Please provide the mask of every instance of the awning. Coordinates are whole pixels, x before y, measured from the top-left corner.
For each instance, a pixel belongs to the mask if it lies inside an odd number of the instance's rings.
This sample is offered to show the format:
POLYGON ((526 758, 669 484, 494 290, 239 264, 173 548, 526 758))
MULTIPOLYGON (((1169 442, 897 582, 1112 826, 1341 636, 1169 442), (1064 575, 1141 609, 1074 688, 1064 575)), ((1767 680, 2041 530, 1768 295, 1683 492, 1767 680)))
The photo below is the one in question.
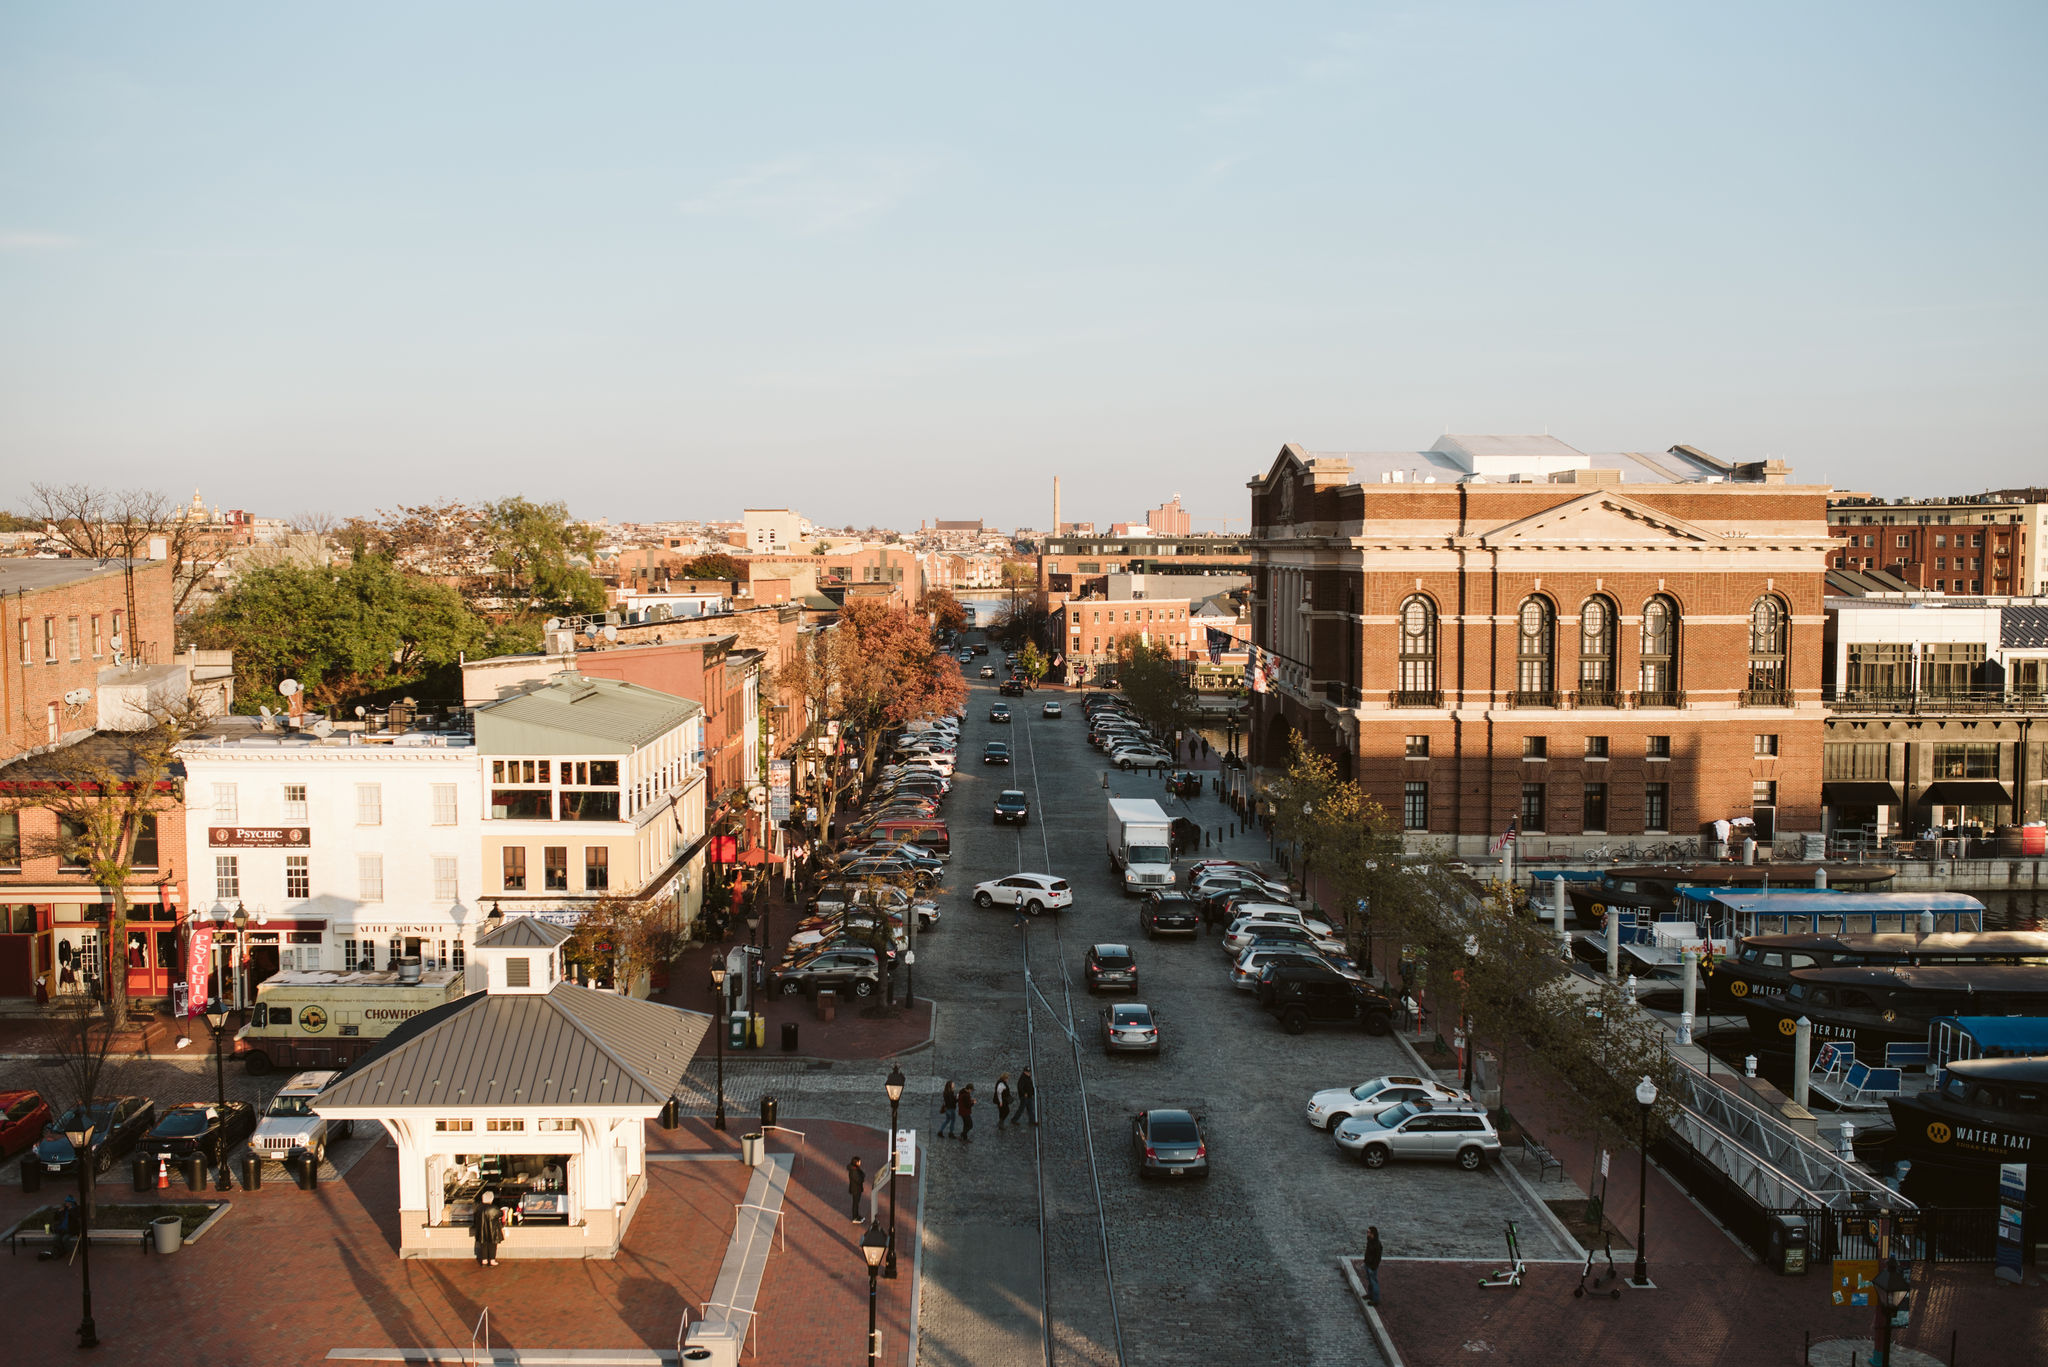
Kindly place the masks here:
POLYGON ((1919 801, 1927 805, 1952 806, 2010 805, 2014 799, 2007 785, 1996 780, 1975 780, 1951 780, 1939 781, 1930 785, 1919 794, 1919 801))
POLYGON ((1884 781, 1838 781, 1824 783, 1822 789, 1823 804, 1830 806, 1883 806, 1896 807, 1901 805, 1901 796, 1898 784, 1884 781))

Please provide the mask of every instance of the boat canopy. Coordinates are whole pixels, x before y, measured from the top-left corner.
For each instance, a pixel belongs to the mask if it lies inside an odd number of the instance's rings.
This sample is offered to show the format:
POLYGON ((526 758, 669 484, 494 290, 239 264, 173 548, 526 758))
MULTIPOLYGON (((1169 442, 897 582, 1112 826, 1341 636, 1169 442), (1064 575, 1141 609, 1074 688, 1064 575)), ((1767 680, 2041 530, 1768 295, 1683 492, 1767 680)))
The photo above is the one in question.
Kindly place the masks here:
POLYGON ((2048 1016, 1943 1016, 1930 1022, 1930 1054, 1938 1065, 1974 1058, 2006 1058, 2048 1055, 2048 1016))
POLYGON ((1914 932, 1921 912, 1933 914, 1935 932, 1973 932, 1982 930, 1983 903, 1967 894, 1942 892, 1912 893, 1867 893, 1801 888, 1770 892, 1690 887, 1681 892, 1686 901, 1707 904, 1735 917, 1744 934, 1792 934, 1914 932))

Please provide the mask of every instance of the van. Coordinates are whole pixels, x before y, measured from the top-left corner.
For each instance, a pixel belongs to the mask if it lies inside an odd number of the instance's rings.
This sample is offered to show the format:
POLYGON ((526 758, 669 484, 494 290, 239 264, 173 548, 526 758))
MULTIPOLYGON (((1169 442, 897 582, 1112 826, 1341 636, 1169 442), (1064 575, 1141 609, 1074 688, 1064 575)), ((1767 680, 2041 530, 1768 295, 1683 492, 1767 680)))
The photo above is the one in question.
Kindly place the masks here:
POLYGON ((932 817, 894 816, 880 819, 862 828, 863 837, 872 840, 903 842, 925 847, 936 857, 944 859, 950 856, 950 836, 946 821, 932 817))

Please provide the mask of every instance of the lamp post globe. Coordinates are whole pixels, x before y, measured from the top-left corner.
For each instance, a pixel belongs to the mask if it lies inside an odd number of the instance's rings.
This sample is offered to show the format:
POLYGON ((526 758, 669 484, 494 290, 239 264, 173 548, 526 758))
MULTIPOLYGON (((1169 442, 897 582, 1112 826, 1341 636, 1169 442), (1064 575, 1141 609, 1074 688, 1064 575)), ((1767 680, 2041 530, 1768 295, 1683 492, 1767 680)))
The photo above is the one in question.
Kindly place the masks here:
POLYGON ((1634 1095, 1639 1105, 1641 1126, 1639 1148, 1639 1216, 1635 1263, 1632 1279, 1633 1284, 1640 1288, 1648 1285, 1646 1242, 1647 1150, 1649 1120, 1658 1095, 1657 1087, 1648 1076, 1644 1076, 1635 1089, 1634 1095))

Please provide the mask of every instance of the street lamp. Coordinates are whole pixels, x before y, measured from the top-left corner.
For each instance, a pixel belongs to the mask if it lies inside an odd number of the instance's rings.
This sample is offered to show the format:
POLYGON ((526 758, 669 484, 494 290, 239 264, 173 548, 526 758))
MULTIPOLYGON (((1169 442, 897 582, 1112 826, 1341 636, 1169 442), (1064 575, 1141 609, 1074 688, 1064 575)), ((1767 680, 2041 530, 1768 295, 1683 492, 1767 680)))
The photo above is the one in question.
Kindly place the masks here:
POLYGON ((239 961, 236 972, 236 1006, 243 1006, 246 1002, 246 974, 249 955, 248 950, 248 933, 249 915, 244 905, 239 900, 233 918, 237 933, 235 959, 239 961))
POLYGON ((897 1278, 896 1215, 898 1108, 907 1081, 899 1066, 893 1066, 885 1082, 885 1090, 891 1108, 889 1167, 890 1223, 887 1244, 887 1260, 882 1275, 890 1279, 897 1278))
POLYGON ((1912 1286, 1909 1269, 1894 1255, 1887 1254, 1883 1266, 1872 1284, 1878 1294, 1881 1310, 1877 1354, 1872 1361, 1879 1367, 1890 1367, 1893 1327, 1903 1324, 1908 1309, 1912 1286))
POLYGON ((717 958, 718 950, 713 948, 714 959, 710 974, 718 1004, 713 1025, 716 1054, 717 1097, 713 1128, 723 1133, 727 1128, 727 1119, 722 1072, 723 1038, 726 1027, 726 1001, 724 987, 728 971, 724 963, 717 958))
POLYGON ((89 1147, 95 1129, 90 1121, 90 1104, 75 1108, 72 1115, 84 1121, 78 1127, 65 1132, 78 1166, 80 1195, 80 1213, 78 1233, 82 1283, 82 1318, 77 1330, 79 1348, 89 1348, 99 1346, 93 1313, 90 1280, 90 1239, 93 1177, 96 1164, 89 1147))
POLYGON ((217 1100, 224 1116, 226 1112, 226 1105, 224 1081, 223 1036, 228 1016, 228 1010, 224 1002, 217 999, 208 1003, 204 1012, 204 1017, 214 1036, 217 1080, 217 1100))
POLYGON ((1635 1265, 1631 1282, 1639 1289, 1649 1287, 1645 1241, 1646 1233, 1647 1153, 1649 1119, 1658 1094, 1656 1086, 1648 1076, 1644 1076, 1633 1093, 1640 1106, 1641 1128, 1639 1150, 1639 1218, 1635 1265))
POLYGON ((860 1241, 859 1247, 868 1269, 870 1295, 869 1302, 868 1362, 879 1362, 880 1354, 879 1335, 876 1320, 879 1269, 888 1249, 889 1240, 877 1223, 871 1223, 860 1241))

